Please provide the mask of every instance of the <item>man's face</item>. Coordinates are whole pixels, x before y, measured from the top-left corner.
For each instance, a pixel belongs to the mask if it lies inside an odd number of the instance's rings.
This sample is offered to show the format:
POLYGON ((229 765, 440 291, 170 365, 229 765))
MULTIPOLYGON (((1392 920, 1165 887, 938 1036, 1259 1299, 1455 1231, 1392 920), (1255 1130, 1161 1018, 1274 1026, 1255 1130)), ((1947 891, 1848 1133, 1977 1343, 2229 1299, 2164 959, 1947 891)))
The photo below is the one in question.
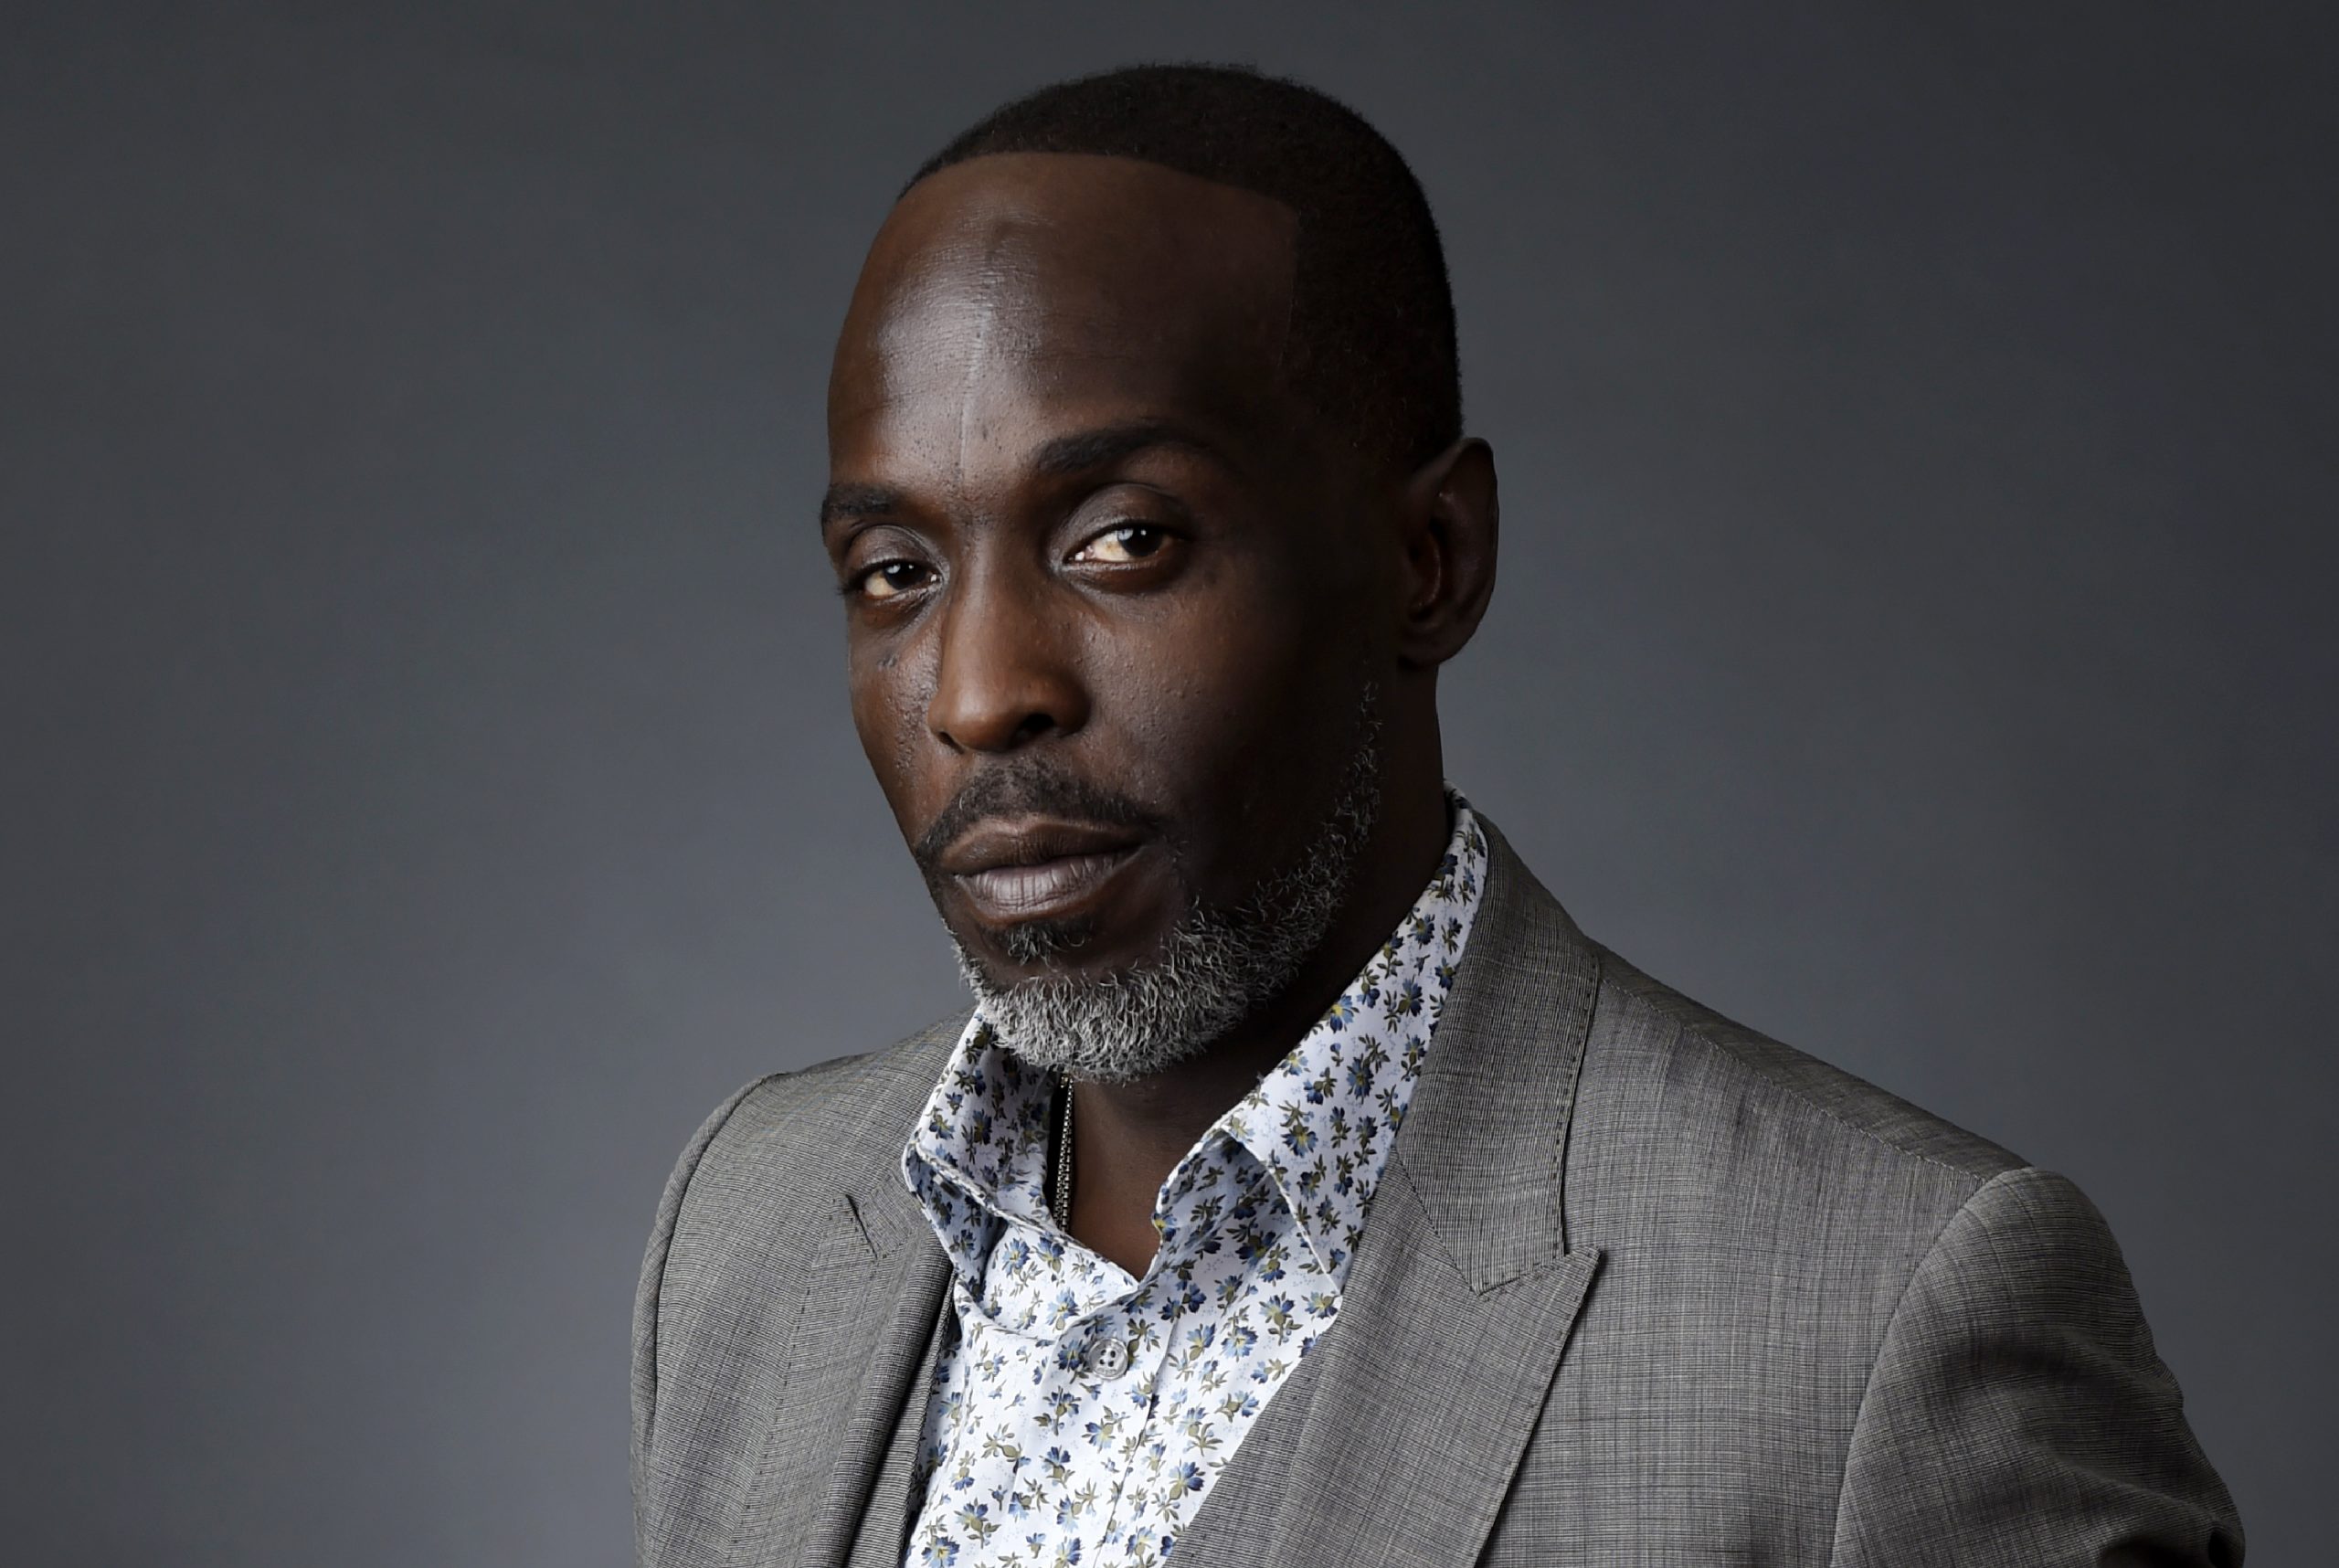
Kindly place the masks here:
POLYGON ((1272 199, 1132 160, 1055 154, 984 156, 930 175, 899 203, 873 247, 842 330, 830 389, 831 482, 823 538, 845 593, 853 721, 882 789, 969 965, 997 988, 1042 973, 1095 980, 1151 963, 1193 909, 1233 909, 1291 870, 1353 782, 1371 683, 1392 658, 1379 614, 1393 571, 1364 514, 1375 502, 1359 462, 1290 395, 1282 368, 1293 283, 1295 218, 1272 199))

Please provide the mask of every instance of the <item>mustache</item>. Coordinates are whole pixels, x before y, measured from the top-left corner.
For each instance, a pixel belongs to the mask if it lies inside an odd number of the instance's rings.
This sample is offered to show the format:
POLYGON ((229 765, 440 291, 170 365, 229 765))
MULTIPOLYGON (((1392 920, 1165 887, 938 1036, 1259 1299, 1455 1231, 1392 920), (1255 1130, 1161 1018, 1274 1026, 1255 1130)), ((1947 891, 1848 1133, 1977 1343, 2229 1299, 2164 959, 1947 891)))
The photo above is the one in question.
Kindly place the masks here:
POLYGON ((1038 815, 1160 834, 1165 827, 1163 820, 1129 797, 1068 772, 1051 763, 1035 760, 988 768, 974 774, 910 847, 914 861, 930 880, 939 875, 938 862, 952 843, 985 820, 1006 815, 1038 815))

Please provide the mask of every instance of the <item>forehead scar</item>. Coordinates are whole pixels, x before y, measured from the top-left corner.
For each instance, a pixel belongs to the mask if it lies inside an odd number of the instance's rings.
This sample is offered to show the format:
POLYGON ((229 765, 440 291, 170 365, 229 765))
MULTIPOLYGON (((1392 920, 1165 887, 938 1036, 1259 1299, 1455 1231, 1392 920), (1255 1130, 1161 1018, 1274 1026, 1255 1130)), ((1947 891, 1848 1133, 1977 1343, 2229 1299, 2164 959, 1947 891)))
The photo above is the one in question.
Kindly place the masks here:
POLYGON ((991 352, 991 335, 1002 311, 1001 293, 1005 270, 1000 256, 1012 247, 1012 228, 1002 228, 989 234, 978 270, 979 287, 974 302, 978 313, 961 380, 958 438, 952 479, 954 491, 963 494, 969 447, 975 437, 977 388, 991 352))

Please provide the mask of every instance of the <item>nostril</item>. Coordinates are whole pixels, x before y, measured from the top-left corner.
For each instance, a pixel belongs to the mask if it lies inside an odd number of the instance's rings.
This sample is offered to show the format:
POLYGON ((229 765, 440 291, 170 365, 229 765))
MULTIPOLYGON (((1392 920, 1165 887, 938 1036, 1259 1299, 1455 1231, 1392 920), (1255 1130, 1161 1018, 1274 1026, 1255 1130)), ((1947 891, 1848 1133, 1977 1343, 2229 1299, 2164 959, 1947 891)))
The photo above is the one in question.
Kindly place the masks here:
POLYGON ((1031 711, 1011 724, 1002 717, 995 721, 981 715, 965 715, 957 723, 935 723, 929 733, 947 748, 955 753, 1003 751, 1019 747, 1063 728, 1054 714, 1042 709, 1031 711))

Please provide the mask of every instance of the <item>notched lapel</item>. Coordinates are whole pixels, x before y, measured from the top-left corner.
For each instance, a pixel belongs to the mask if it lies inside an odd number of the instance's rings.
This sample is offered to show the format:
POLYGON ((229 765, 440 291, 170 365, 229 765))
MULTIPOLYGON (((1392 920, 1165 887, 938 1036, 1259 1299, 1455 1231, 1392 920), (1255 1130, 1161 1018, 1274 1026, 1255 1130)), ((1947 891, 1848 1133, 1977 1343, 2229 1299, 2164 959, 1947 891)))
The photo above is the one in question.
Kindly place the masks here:
POLYGON ((1277 1565, 1466 1564, 1476 1561, 1499 1511, 1602 1255, 1594 1249, 1567 1254, 1482 1291, 1474 1287, 1437 1242, 1413 1183, 1394 1169, 1376 1199, 1371 1255, 1361 1248, 1339 1319, 1314 1353, 1324 1359, 1262 1562, 1277 1565))
POLYGON ((949 1269, 938 1245, 921 1246, 885 1213, 886 1196, 841 1199, 833 1229, 820 1245, 809 1273, 807 1303, 788 1349, 788 1376, 746 1503, 731 1568, 794 1568, 798 1564, 839 1568, 849 1553, 918 1368, 927 1357, 949 1269))
MULTIPOLYGON (((1264 1454, 1238 1453, 1177 1543, 1182 1568, 1235 1568, 1474 1563, 1483 1549, 1533 1431, 1603 1255, 1569 1233, 1564 1195, 1565 1151, 1577 1081, 1600 979, 1596 952, 1488 822, 1489 881, 1459 970, 1359 1246, 1336 1322, 1307 1357, 1314 1372, 1286 1464, 1270 1467, 1264 1454), (1253 1521, 1267 1520, 1263 1545, 1253 1521)), ((1271 1429, 1272 1406, 1253 1438, 1271 1429)))
MULTIPOLYGON (((899 1150, 956 1028, 937 1025, 916 1053, 906 1053, 859 1106, 859 1124, 837 1135, 839 1189, 817 1232, 803 1242, 809 1255, 792 1330, 775 1345, 763 1442, 738 1511, 724 1568, 841 1568, 874 1494, 900 1491, 878 1488, 911 1386, 930 1354, 949 1271, 947 1257, 899 1174, 899 1150)), ((890 1521, 898 1539, 906 1521, 890 1521)))

